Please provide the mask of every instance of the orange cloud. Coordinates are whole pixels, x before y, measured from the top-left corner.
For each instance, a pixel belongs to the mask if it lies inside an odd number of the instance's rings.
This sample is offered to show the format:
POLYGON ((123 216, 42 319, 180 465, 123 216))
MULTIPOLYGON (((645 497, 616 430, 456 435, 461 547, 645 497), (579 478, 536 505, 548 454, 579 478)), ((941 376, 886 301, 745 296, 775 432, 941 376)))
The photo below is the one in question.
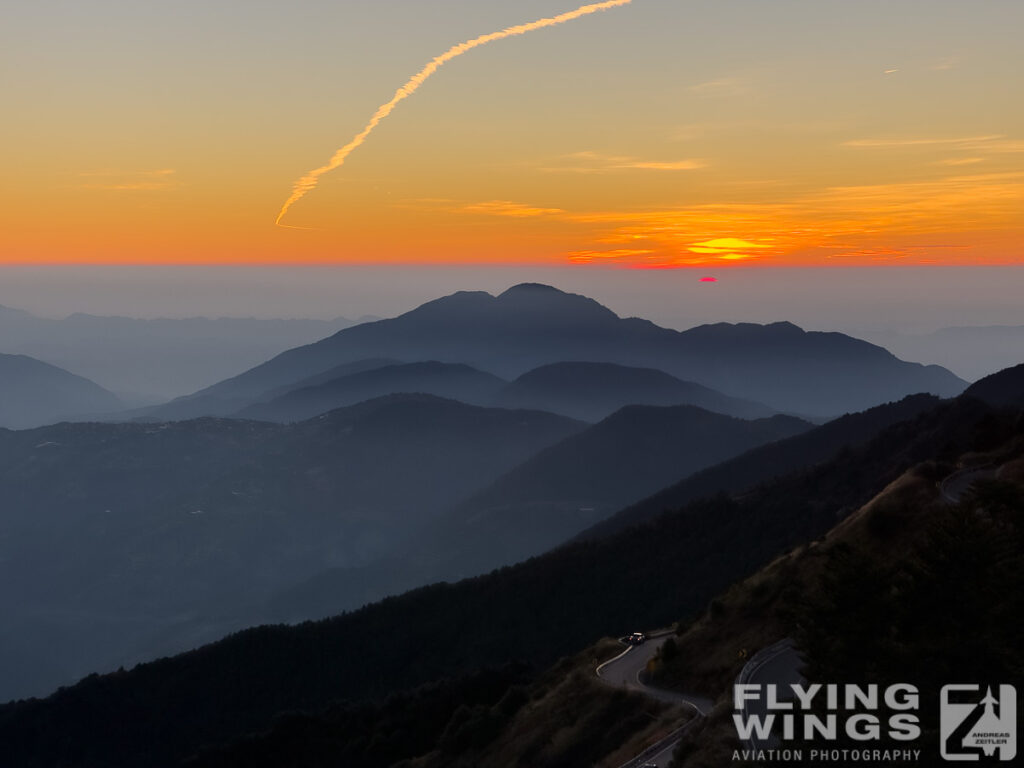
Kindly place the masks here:
POLYGON ((569 161, 569 165, 545 167, 544 171, 554 173, 573 173, 594 174, 625 170, 684 171, 708 168, 708 162, 700 159, 685 159, 665 161, 647 160, 629 156, 616 156, 587 151, 567 155, 564 159, 569 161))
POLYGON ((880 138, 860 139, 844 142, 843 146, 855 148, 889 149, 908 148, 949 148, 975 152, 997 154, 1010 154, 1024 152, 1024 141, 1014 140, 999 134, 962 137, 932 138, 880 138))
POLYGON ((560 208, 547 208, 530 206, 510 201, 496 200, 465 205, 460 210, 469 213, 520 218, 551 216, 566 213, 560 208))
POLYGON ((707 163, 699 160, 681 160, 679 161, 637 161, 624 164, 616 167, 624 168, 648 170, 662 170, 666 171, 689 170, 699 169, 707 167, 707 163))
POLYGON ((689 249, 693 253, 714 254, 728 253, 736 250, 762 249, 771 247, 766 245, 755 243, 745 240, 730 237, 728 238, 719 238, 693 244, 689 249))
POLYGON ((976 164, 985 162, 985 158, 977 157, 967 157, 963 158, 950 158, 938 161, 938 164, 948 166, 962 166, 976 164))
POLYGON ((114 191, 152 191, 169 189, 179 185, 173 178, 176 173, 175 169, 158 169, 128 173, 112 171, 86 172, 79 175, 83 177, 106 179, 106 180, 80 185, 86 189, 92 189, 114 191))
POLYGON ((574 251, 567 254, 571 261, 585 263, 597 260, 631 259, 640 256, 646 256, 655 253, 655 250, 645 249, 617 249, 615 250, 592 250, 574 251))
POLYGON ((684 208, 644 211, 608 211, 568 214, 571 220, 589 225, 597 242, 649 250, 642 263, 682 266, 754 259, 774 264, 815 263, 843 258, 873 261, 900 258, 927 260, 928 252, 951 247, 967 249, 971 233, 986 232, 986 240, 1020 236, 1020 210, 1024 210, 1024 171, 956 176, 936 180, 874 185, 833 187, 783 201, 766 203, 706 204, 684 208), (938 245, 909 243, 894 249, 892 242, 906 243, 913 238, 933 241, 937 235, 960 241, 938 245))
POLYGON ((747 94, 750 90, 748 85, 741 79, 733 77, 727 77, 701 83, 690 86, 688 90, 693 93, 702 96, 721 97, 738 96, 747 94))

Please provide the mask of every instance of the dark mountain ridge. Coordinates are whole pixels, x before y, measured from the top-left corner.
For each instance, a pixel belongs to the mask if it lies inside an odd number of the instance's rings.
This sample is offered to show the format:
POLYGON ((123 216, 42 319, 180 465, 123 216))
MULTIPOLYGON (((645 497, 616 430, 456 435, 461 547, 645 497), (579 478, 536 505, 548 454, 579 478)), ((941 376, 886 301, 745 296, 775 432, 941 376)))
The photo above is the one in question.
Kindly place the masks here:
POLYGON ((945 396, 959 394, 965 384, 943 368, 902 362, 880 347, 837 333, 806 332, 789 323, 714 325, 676 332, 637 318, 623 319, 591 299, 535 284, 518 285, 495 297, 483 292, 461 292, 427 303, 396 318, 355 326, 315 343, 290 350, 246 372, 201 391, 191 398, 217 409, 220 401, 256 400, 266 392, 350 361, 381 356, 409 361, 426 360, 466 364, 508 379, 543 365, 562 362, 606 362, 635 367, 657 369, 684 380, 702 384, 730 396, 754 400, 781 411, 826 416, 865 408, 915 392, 928 391, 945 396))
POLYGON ((668 509, 678 508, 697 499, 721 493, 736 493, 755 485, 829 459, 840 451, 855 448, 871 440, 880 432, 900 422, 915 418, 939 405, 939 399, 930 395, 912 395, 898 402, 880 405, 863 412, 848 414, 809 431, 757 448, 687 477, 623 509, 579 534, 578 538, 599 538, 654 519, 668 509))
POLYGON ((130 672, 90 678, 43 701, 24 702, 0 708, 0 741, 9 756, 26 768, 67 762, 73 752, 79 764, 166 766, 176 764, 204 744, 223 742, 266 727, 273 714, 296 709, 315 710, 335 700, 372 698, 516 657, 542 666, 607 634, 620 634, 625 628, 660 626, 703 609, 712 595, 796 544, 820 536, 912 466, 926 459, 950 464, 966 451, 988 449, 1019 433, 1024 423, 1003 417, 974 399, 947 403, 886 430, 874 439, 812 468, 767 482, 738 498, 708 498, 606 539, 578 543, 519 565, 456 584, 427 587, 330 620, 293 627, 265 627, 247 631, 187 654, 140 666, 130 672))
POLYGON ((968 397, 974 397, 996 407, 1008 407, 1019 408, 1024 407, 1024 364, 1002 370, 981 379, 973 384, 963 394, 968 397))

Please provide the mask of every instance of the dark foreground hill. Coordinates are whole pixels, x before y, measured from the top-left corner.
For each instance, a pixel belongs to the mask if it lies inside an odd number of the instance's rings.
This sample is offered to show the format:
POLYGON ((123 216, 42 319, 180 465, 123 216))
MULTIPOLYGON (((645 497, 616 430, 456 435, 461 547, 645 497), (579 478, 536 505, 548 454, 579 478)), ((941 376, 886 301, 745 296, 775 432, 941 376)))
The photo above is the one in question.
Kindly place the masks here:
POLYGON ((989 450, 1019 433, 1023 425, 972 400, 947 404, 888 429, 874 439, 812 469, 779 478, 736 498, 718 497, 701 501, 609 538, 576 544, 520 565, 456 584, 427 587, 335 619, 293 627, 265 627, 247 631, 188 654, 140 666, 129 672, 88 679, 45 700, 0 707, 0 743, 11 762, 27 768, 63 764, 173 766, 205 744, 222 743, 268 727, 274 714, 298 709, 315 710, 342 699, 365 700, 516 658, 542 666, 601 637, 634 628, 657 626, 700 611, 714 593, 800 542, 821 536, 911 466, 926 459, 950 463, 966 451, 989 450))
POLYGON ((93 382, 57 367, 23 355, 0 354, 0 428, 25 429, 77 417, 120 409, 121 405, 117 397, 93 382))
POLYGON ((976 398, 996 407, 1024 408, 1024 363, 998 372, 981 379, 970 386, 965 392, 965 396, 976 398))
MULTIPOLYGON (((263 398, 264 393, 316 375, 335 366, 367 358, 384 357, 412 362, 428 360, 466 364, 504 378, 513 378, 542 365, 570 361, 604 362, 660 370, 686 381, 698 383, 730 396, 761 402, 780 411, 827 417, 862 409, 921 391, 946 396, 958 394, 966 384, 945 369, 901 361, 880 347, 837 333, 806 332, 790 323, 706 325, 680 333, 637 318, 623 319, 593 300, 542 285, 526 284, 513 287, 496 297, 483 292, 460 292, 428 303, 398 317, 349 328, 313 344, 289 350, 259 366, 190 396, 192 408, 206 408, 209 414, 227 414, 263 398)), ((156 417, 174 417, 174 402, 152 412, 156 417)))
MULTIPOLYGON (((681 745, 676 766, 728 764, 734 749, 741 748, 728 715, 732 708, 731 686, 743 665, 742 650, 764 648, 787 636, 795 641, 806 664, 804 675, 812 682, 843 681, 864 685, 913 684, 920 693, 921 738, 912 745, 922 751, 920 766, 949 765, 939 756, 940 690, 952 680, 1022 685, 1024 677, 1018 650, 1024 642, 1024 592, 1014 587, 1024 580, 1024 442, 1019 435, 994 450, 962 456, 960 462, 987 464, 999 468, 998 476, 982 473, 954 504, 935 489, 953 466, 927 461, 914 467, 818 541, 797 548, 749 576, 712 601, 711 608, 695 622, 683 622, 669 654, 662 654, 652 671, 655 685, 700 692, 729 703, 681 745)), ((863 745, 843 735, 830 748, 856 749, 863 745)), ((790 747, 815 747, 797 742, 790 747)))
MULTIPOLYGON (((824 739, 804 740, 798 726, 794 740, 777 746, 803 750, 802 759, 773 761, 822 768, 838 764, 831 750, 848 750, 872 767, 904 764, 908 761, 863 754, 864 749, 920 751, 913 764, 933 768, 950 764, 940 756, 941 690, 950 680, 991 681, 1020 687, 1024 681, 1018 650, 1024 642, 1024 592, 1006 587, 1024 580, 1024 442, 1018 437, 990 452, 962 456, 959 461, 1000 467, 998 477, 980 476, 955 504, 935 490, 952 465, 928 461, 915 465, 869 502, 815 541, 804 543, 715 596, 699 618, 683 616, 646 671, 650 684, 718 701, 708 717, 689 729, 675 752, 671 768, 703 768, 755 762, 734 758, 744 750, 733 723, 733 683, 748 663, 757 683, 802 660, 809 683, 847 682, 863 686, 914 685, 919 692, 920 737, 906 742, 889 738, 884 725, 877 740, 847 737, 842 725, 848 714, 838 711, 839 739, 827 741, 828 752, 821 756, 824 739), (800 659, 777 657, 765 664, 751 663, 750 654, 774 645, 785 637, 796 643, 800 659)), ((599 685, 593 677, 594 666, 622 650, 606 641, 559 663, 527 685, 512 685, 489 706, 476 702, 462 712, 451 711, 430 742, 405 739, 392 710, 378 709, 376 740, 404 750, 405 761, 387 763, 395 768, 491 768, 527 764, 541 768, 614 768, 693 715, 685 708, 631 719, 641 702, 624 703, 614 722, 602 719, 622 690, 599 685)), ((205 754, 196 764, 199 768, 226 768, 244 761, 247 768, 271 768, 266 756, 306 753, 306 766, 329 765, 331 752, 356 756, 376 752, 348 734, 354 719, 328 713, 304 717, 304 730, 278 725, 266 733, 205 754), (307 733, 322 735, 329 746, 308 751, 307 733)), ((814 711, 825 720, 830 713, 822 702, 814 711)), ((879 715, 885 724, 889 708, 883 702, 879 715)))
POLYGON ((372 401, 291 426, 256 422, 210 419, 162 424, 65 424, 23 432, 0 432, 0 604, 4 604, 4 630, 0 635, 0 696, 42 692, 83 673, 186 648, 224 632, 214 616, 229 617, 229 626, 244 626, 258 619, 252 605, 328 567, 358 566, 397 551, 434 517, 533 454, 582 427, 580 423, 546 413, 479 408, 426 396, 398 396, 372 401))

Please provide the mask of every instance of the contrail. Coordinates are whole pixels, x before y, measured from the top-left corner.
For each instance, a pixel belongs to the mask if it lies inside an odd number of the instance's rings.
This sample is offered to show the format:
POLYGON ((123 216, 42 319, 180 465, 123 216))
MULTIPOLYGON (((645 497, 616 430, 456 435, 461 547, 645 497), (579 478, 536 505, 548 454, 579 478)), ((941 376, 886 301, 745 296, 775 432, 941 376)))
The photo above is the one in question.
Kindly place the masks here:
POLYGON ((630 4, 633 0, 610 0, 584 5, 570 12, 507 28, 498 32, 486 34, 458 44, 433 59, 396 91, 391 100, 379 107, 363 130, 335 153, 327 164, 310 171, 294 183, 292 193, 281 208, 275 223, 279 225, 292 205, 317 186, 319 177, 341 166, 352 152, 361 145, 382 120, 387 117, 402 100, 410 96, 433 74, 443 65, 475 48, 497 40, 528 33, 535 30, 564 23, 597 12, 630 4))

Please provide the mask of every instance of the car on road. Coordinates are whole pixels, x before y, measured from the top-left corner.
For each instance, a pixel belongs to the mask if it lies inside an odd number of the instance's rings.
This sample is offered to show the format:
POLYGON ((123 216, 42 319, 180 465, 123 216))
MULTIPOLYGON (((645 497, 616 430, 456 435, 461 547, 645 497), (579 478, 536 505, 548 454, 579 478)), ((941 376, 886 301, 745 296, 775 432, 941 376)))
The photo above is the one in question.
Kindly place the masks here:
POLYGON ((627 642, 632 645, 639 645, 644 643, 647 639, 645 634, 641 632, 635 632, 629 636, 627 642))

